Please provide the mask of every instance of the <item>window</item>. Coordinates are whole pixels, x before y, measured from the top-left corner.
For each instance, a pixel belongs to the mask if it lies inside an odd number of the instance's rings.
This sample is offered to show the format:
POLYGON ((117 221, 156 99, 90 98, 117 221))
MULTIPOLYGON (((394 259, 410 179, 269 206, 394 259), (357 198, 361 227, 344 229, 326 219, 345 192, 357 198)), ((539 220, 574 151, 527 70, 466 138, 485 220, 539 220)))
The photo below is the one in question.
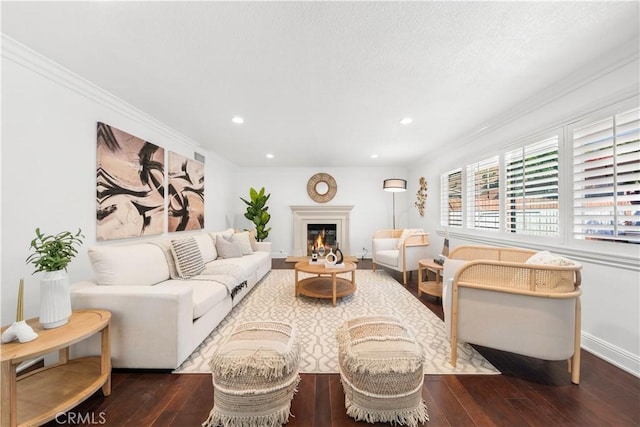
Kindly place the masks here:
POLYGON ((640 109, 636 108, 626 112, 588 123, 574 129, 572 133, 574 166, 573 167, 573 195, 574 199, 573 220, 573 234, 575 239, 597 240, 640 244, 640 109))
POLYGON ((462 172, 460 168, 441 175, 441 226, 462 227, 462 172))
POLYGON ((543 141, 528 145, 505 154, 505 226, 507 232, 543 236, 559 236, 559 216, 558 193, 559 184, 558 171, 558 136, 543 141))
POLYGON ((499 165, 498 155, 489 159, 466 166, 467 186, 467 227, 474 229, 492 229, 496 230, 500 228, 499 165))

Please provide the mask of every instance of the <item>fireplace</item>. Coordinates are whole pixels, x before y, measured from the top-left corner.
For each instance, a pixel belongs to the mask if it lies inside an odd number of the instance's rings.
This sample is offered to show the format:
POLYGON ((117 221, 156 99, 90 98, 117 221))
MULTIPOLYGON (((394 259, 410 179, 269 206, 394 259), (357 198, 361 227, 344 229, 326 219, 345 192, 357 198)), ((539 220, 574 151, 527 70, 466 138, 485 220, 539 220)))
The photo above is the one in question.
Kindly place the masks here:
POLYGON ((337 240, 336 236, 337 228, 336 224, 312 224, 307 224, 307 256, 310 256, 314 246, 318 249, 323 246, 327 251, 330 247, 335 248, 337 240))
POLYGON ((350 254, 349 249, 349 216, 353 206, 351 205, 329 206, 323 205, 321 206, 291 206, 293 218, 293 256, 306 256, 310 253, 310 249, 312 245, 309 241, 308 230, 310 225, 317 227, 324 227, 326 236, 328 227, 336 232, 331 231, 331 238, 334 239, 331 246, 335 248, 335 242, 339 243, 340 248, 345 255, 350 254))

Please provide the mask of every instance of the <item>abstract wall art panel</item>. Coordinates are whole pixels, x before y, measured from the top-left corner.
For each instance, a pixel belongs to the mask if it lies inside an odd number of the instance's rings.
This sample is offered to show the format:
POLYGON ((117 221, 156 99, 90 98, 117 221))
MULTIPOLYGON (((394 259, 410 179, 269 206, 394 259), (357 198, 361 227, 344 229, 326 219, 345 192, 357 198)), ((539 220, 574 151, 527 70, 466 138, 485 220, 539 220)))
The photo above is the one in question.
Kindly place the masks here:
POLYGON ((161 234, 165 229, 164 170, 164 149, 106 124, 97 122, 97 240, 109 240, 161 234))
POLYGON ((189 230, 204 229, 204 164, 173 152, 169 152, 168 187, 168 232, 189 230))

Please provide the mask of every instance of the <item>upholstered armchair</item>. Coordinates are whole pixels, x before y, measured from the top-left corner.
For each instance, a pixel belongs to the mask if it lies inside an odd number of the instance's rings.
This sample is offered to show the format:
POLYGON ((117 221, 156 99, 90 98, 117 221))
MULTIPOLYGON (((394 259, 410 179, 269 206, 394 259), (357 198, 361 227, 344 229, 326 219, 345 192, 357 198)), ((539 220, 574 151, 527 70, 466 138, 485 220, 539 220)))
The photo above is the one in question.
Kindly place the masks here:
POLYGON ((418 270, 418 260, 429 257, 428 248, 429 244, 428 235, 421 230, 404 229, 406 230, 397 229, 399 230, 379 230, 374 233, 372 244, 372 268, 374 272, 377 266, 383 266, 403 273, 403 284, 407 284, 407 272, 418 270))
POLYGON ((453 250, 444 265, 443 278, 443 306, 446 331, 451 341, 451 365, 456 366, 458 341, 474 344, 546 360, 567 360, 572 382, 578 385, 580 376, 580 353, 581 311, 580 302, 581 264, 544 252, 537 252, 525 249, 478 246, 462 246, 453 250))

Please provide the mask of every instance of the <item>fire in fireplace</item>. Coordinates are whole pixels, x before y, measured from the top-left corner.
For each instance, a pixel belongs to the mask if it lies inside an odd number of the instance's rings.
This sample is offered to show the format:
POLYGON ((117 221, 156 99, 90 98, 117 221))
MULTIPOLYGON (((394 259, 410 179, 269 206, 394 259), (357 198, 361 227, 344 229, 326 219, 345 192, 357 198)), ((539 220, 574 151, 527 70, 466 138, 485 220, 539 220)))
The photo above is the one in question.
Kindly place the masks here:
POLYGON ((337 228, 336 224, 307 224, 307 256, 310 256, 314 245, 317 249, 323 247, 327 250, 331 247, 335 247, 337 228))

